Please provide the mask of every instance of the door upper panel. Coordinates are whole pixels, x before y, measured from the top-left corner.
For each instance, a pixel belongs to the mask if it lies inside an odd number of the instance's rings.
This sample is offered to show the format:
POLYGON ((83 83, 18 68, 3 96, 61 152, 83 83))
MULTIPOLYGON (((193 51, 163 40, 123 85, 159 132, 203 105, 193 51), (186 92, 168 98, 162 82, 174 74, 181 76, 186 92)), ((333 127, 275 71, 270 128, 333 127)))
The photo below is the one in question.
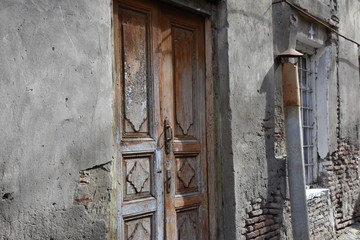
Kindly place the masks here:
POLYGON ((149 115, 150 110, 149 94, 151 87, 151 74, 150 31, 150 17, 149 13, 141 12, 131 9, 121 8, 120 13, 122 42, 123 72, 123 112, 124 116, 123 121, 124 136, 133 136, 150 135, 149 126, 151 119, 149 115))

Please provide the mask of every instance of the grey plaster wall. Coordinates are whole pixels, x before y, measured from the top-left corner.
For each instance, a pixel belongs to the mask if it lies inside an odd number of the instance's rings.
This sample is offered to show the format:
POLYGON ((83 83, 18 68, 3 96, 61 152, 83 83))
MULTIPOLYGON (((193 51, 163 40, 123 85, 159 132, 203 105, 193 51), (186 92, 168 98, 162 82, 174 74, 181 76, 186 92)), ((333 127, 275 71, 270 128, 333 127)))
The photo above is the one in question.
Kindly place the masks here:
POLYGON ((292 2, 304 9, 311 14, 318 17, 318 18, 324 20, 322 21, 330 22, 333 15, 336 15, 337 4, 337 0, 315 0, 317 1, 311 0, 292 0, 292 2))
POLYGON ((229 0, 226 5, 227 19, 227 31, 225 37, 228 50, 227 55, 228 65, 223 66, 223 62, 219 58, 219 68, 225 71, 228 67, 228 75, 224 74, 228 81, 220 79, 221 83, 223 106, 221 110, 221 123, 226 129, 222 133, 222 147, 227 150, 222 156, 224 167, 224 201, 225 213, 229 213, 232 218, 234 213, 235 223, 224 218, 224 227, 233 226, 233 228, 224 229, 225 239, 245 239, 241 232, 241 228, 245 227, 246 209, 248 202, 259 198, 267 200, 272 191, 278 188, 284 188, 285 182, 284 161, 275 159, 274 150, 274 79, 273 64, 272 5, 272 1, 235 1, 229 0), (226 103, 227 97, 229 102, 228 107, 226 103))
MULTIPOLYGON (((350 138, 352 143, 358 145, 359 143, 359 139, 360 109, 354 105, 360 102, 359 87, 359 54, 357 45, 339 37, 338 75, 339 77, 339 92, 340 100, 339 98, 340 110, 340 138, 350 138)), ((339 6, 338 7, 340 21, 339 26, 339 32, 348 37, 360 43, 360 1, 338 1, 339 6)))
POLYGON ((328 80, 328 119, 329 123, 328 134, 329 144, 328 148, 329 150, 328 155, 336 151, 338 146, 337 138, 338 134, 338 94, 338 67, 337 63, 338 59, 338 47, 335 34, 328 36, 331 37, 328 48, 330 49, 331 55, 331 59, 326 60, 330 60, 330 68, 328 74, 329 79, 328 80))
MULTIPOLYGON (((83 205, 78 205, 74 199, 80 176, 79 171, 110 162, 113 156, 112 111, 113 89, 112 85, 111 0, 81 0, 77 1, 51 0, 32 1, 24 0, 0 0, 0 7, 0 107, 1 111, 0 122, 0 208, 0 239, 101 239, 105 237, 106 220, 101 214, 99 219, 88 214, 83 205)), ((107 170, 103 187, 111 189, 110 174, 107 170)))

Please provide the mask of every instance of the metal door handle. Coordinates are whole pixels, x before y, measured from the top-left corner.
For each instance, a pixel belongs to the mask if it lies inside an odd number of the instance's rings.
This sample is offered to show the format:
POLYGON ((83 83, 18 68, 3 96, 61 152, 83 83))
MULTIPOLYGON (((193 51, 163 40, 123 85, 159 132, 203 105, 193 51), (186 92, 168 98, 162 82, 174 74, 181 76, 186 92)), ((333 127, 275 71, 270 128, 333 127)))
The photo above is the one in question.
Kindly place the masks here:
POLYGON ((165 143, 165 152, 168 156, 170 154, 171 150, 171 141, 173 137, 173 134, 171 125, 168 119, 166 118, 164 121, 165 143))
POLYGON ((171 172, 170 170, 166 170, 166 185, 167 193, 170 193, 171 191, 171 172))

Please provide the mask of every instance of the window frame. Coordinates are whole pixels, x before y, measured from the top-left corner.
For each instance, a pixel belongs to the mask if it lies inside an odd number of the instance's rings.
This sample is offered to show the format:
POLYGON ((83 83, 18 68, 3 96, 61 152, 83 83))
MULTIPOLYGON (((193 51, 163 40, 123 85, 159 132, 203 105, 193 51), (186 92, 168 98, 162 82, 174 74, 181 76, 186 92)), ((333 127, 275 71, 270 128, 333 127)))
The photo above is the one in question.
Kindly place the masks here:
MULTIPOLYGON (((303 136, 302 142, 302 146, 304 157, 305 177, 305 181, 306 185, 311 185, 317 183, 318 171, 318 160, 319 162, 317 151, 317 136, 318 132, 317 127, 317 108, 318 106, 316 93, 317 93, 316 85, 317 75, 317 59, 316 57, 317 49, 300 42, 297 42, 296 49, 304 54, 298 61, 305 59, 306 63, 306 78, 310 83, 310 87, 312 91, 311 97, 312 109, 312 135, 310 139, 312 144, 312 155, 311 153, 312 161, 311 165, 306 163, 305 148, 304 144, 305 140, 304 131, 304 118, 303 114, 304 110, 302 88, 301 84, 302 84, 301 74, 305 71, 301 69, 301 65, 297 61, 300 92, 301 106, 301 124, 303 136), (311 169, 312 170, 306 170, 311 169)), ((309 126, 309 124, 306 125, 309 126)))

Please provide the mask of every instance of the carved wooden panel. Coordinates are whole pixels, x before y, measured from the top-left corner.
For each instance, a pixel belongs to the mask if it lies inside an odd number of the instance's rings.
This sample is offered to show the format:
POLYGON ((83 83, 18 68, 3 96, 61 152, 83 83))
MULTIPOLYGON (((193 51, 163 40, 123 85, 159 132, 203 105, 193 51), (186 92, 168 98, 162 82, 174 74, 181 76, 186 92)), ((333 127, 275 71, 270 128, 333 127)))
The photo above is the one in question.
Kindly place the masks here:
POLYGON ((119 159, 118 198, 121 202, 118 207, 119 221, 117 239, 161 239, 178 240, 210 239, 208 233, 208 212, 206 127, 204 44, 204 18, 200 16, 163 3, 162 1, 140 0, 121 0, 114 2, 114 13, 116 76, 116 120, 117 146, 119 150, 119 159), (171 148, 167 155, 164 150, 164 121, 166 117, 169 121, 174 133, 171 139, 171 148))
POLYGON ((193 31, 174 26, 173 25, 172 30, 173 37, 174 61, 175 94, 176 120, 176 135, 179 136, 191 134, 191 129, 194 122, 194 100, 193 98, 194 78, 196 78, 196 67, 195 63, 196 39, 193 31))
POLYGON ((184 157, 177 157, 176 160, 177 173, 176 186, 177 193, 190 192, 197 191, 198 183, 198 158, 193 156, 189 157, 188 156, 184 157))
POLYGON ((151 223, 151 217, 147 217, 145 218, 127 221, 125 221, 125 239, 128 240, 149 240, 152 238, 151 223))
POLYGON ((197 209, 191 209, 193 210, 189 210, 178 212, 177 215, 177 222, 178 236, 178 240, 194 240, 199 239, 198 236, 198 231, 197 227, 199 226, 198 223, 198 218, 199 220, 197 209))
POLYGON ((149 64, 150 60, 149 47, 149 20, 146 14, 131 10, 123 9, 120 14, 121 18, 122 39, 123 73, 123 123, 125 135, 136 136, 136 133, 149 133, 149 120, 148 111, 149 104, 148 100, 149 86, 149 64))
POLYGON ((124 199, 132 199, 142 197, 150 196, 151 194, 152 171, 151 170, 151 159, 150 155, 145 157, 129 158, 124 158, 124 176, 125 178, 124 183, 126 183, 124 191, 124 199))

